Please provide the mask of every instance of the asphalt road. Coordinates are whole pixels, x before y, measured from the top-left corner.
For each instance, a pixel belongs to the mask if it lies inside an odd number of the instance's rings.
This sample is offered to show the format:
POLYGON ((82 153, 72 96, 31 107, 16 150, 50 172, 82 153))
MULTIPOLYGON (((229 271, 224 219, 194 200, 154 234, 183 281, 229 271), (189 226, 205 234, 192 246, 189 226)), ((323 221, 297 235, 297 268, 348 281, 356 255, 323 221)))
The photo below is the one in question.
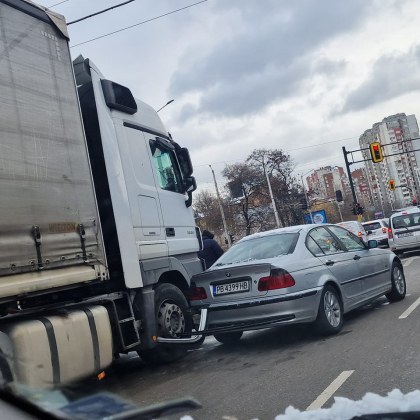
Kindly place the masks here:
POLYGON ((140 405, 148 405, 164 400, 186 396, 193 396, 203 404, 203 409, 189 413, 196 419, 273 419, 290 405, 302 409, 331 406, 334 396, 343 396, 353 399, 359 399, 367 392, 375 392, 383 395, 395 388, 408 392, 420 388, 420 307, 412 304, 420 304, 420 252, 403 256, 403 262, 407 283, 407 295, 404 301, 391 304, 384 297, 345 316, 345 324, 341 334, 327 338, 321 338, 312 332, 311 326, 282 327, 246 333, 240 342, 233 347, 226 347, 209 337, 200 349, 193 351, 183 360, 175 364, 157 368, 145 365, 135 353, 122 358, 107 372, 107 378, 98 385, 98 389, 111 391, 140 405))

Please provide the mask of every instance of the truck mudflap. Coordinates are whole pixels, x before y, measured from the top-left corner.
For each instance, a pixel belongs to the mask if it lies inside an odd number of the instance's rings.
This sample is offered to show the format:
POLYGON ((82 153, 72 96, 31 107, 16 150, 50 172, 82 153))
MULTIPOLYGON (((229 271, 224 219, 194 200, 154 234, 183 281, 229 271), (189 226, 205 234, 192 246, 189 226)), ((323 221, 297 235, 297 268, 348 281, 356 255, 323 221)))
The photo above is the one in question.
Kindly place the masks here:
POLYGON ((192 337, 169 338, 161 337, 157 337, 156 342, 164 344, 186 344, 190 345, 195 344, 199 344, 204 340, 205 336, 204 331, 206 326, 207 320, 207 312, 208 312, 207 308, 201 309, 199 325, 198 330, 194 331, 192 337))

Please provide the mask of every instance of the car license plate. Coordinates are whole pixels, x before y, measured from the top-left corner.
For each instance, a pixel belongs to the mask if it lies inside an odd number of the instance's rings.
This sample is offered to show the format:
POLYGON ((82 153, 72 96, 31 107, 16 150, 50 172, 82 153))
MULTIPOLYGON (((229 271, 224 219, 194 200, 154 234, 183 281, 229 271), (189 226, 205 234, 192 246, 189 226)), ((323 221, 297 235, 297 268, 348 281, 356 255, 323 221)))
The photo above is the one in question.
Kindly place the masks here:
POLYGON ((402 233, 398 234, 398 236, 399 238, 413 236, 413 233, 411 232, 405 232, 407 233, 402 233))
POLYGON ((240 292, 248 291, 250 290, 249 281, 242 281, 240 282, 235 282, 219 285, 214 285, 213 288, 213 293, 216 297, 216 295, 221 295, 240 292))

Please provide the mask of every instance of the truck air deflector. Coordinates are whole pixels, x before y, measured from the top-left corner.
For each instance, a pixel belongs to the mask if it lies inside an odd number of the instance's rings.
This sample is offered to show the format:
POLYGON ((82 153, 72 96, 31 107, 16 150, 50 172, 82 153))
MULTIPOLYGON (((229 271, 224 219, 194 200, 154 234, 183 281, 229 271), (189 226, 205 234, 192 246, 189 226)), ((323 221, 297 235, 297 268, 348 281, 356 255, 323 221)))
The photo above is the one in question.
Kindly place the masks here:
POLYGON ((110 109, 114 109, 131 115, 137 112, 137 105, 135 100, 130 90, 126 87, 118 84, 109 80, 101 79, 101 83, 104 96, 106 104, 110 109))

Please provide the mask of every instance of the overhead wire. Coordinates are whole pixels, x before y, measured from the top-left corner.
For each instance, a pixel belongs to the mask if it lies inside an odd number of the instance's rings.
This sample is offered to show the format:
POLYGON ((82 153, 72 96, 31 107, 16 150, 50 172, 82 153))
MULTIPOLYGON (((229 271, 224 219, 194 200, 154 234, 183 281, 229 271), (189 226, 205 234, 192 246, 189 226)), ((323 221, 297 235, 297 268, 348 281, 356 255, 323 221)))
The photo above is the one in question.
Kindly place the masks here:
POLYGON ((67 23, 67 26, 74 24, 87 19, 101 14, 114 9, 118 8, 134 1, 136 0, 129 0, 107 8, 89 15, 83 17, 67 23))
POLYGON ((47 8, 51 8, 66 2, 70 0, 64 0, 62 1, 61 1, 55 4, 48 6, 47 7, 47 8))
POLYGON ((105 37, 107 37, 115 34, 138 26, 170 15, 187 9, 198 5, 208 1, 209 0, 202 0, 195 3, 174 10, 157 16, 140 22, 105 34, 98 36, 71 46, 69 47, 72 48, 89 43, 105 37))
MULTIPOLYGON (((319 143, 312 145, 303 146, 298 148, 283 150, 284 152, 288 153, 294 151, 317 147, 324 145, 329 144, 340 142, 353 139, 355 139, 359 136, 353 136, 351 137, 350 137, 319 143)), ((227 164, 233 162, 243 162, 247 159, 239 160, 235 159, 237 160, 233 160, 213 162, 209 163, 212 165, 221 164, 227 164)), ((210 164, 208 163, 204 164, 198 165, 193 165, 196 167, 208 166, 210 164)), ((338 155, 333 155, 336 156, 338 155)), ((324 160, 326 159, 321 159, 324 160)))

